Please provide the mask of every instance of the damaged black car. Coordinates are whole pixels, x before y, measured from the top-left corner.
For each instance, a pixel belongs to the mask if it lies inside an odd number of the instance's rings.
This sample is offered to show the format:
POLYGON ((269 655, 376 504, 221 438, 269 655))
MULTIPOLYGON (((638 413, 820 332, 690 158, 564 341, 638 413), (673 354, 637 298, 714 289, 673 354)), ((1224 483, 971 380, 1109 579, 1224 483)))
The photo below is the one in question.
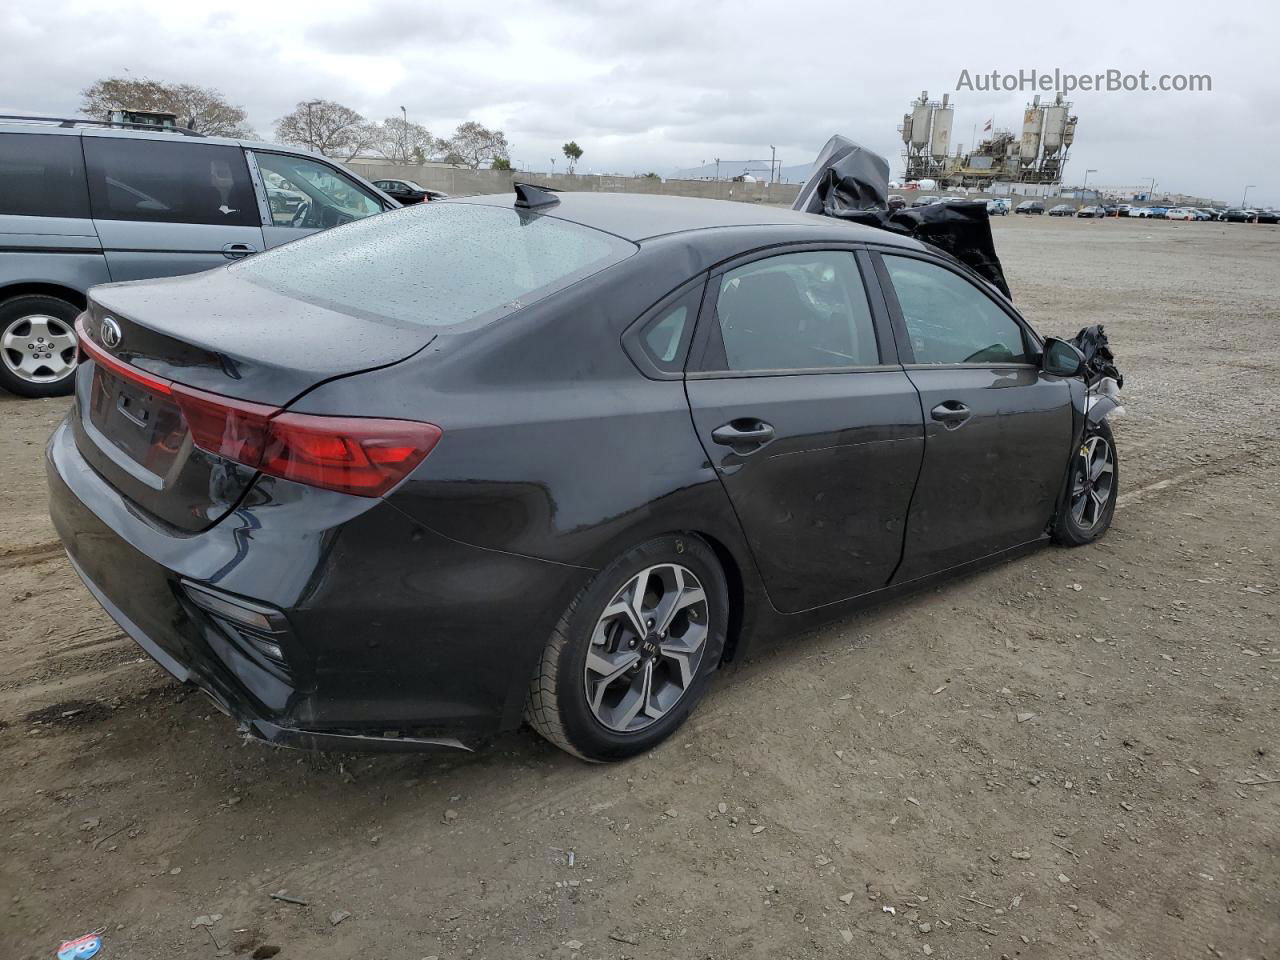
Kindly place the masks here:
POLYGON ((111 617, 176 679, 199 687, 252 735, 277 744, 328 749, 469 749, 525 721, 554 744, 591 761, 636 755, 671 735, 702 698, 719 666, 760 637, 795 632, 864 604, 1054 541, 1084 545, 1105 533, 1115 508, 1120 470, 1107 415, 1117 408, 1120 379, 1100 327, 1069 341, 1041 337, 1013 306, 980 202, 889 210, 885 162, 845 141, 832 141, 793 211, 746 203, 629 194, 559 193, 521 184, 514 195, 430 202, 352 223, 200 275, 94 287, 78 324, 82 353, 73 408, 46 448, 52 517, 77 572, 111 617))

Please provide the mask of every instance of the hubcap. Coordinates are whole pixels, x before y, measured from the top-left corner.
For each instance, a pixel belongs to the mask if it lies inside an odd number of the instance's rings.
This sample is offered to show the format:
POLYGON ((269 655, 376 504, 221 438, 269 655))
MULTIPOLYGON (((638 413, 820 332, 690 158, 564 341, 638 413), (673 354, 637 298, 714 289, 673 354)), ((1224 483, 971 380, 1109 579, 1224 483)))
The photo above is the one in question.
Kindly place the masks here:
POLYGON ((1109 443, 1102 436, 1093 436, 1084 441, 1079 452, 1071 498, 1071 510, 1073 519, 1078 526, 1085 530, 1091 530, 1101 522, 1114 489, 1114 455, 1109 443))
POLYGON ((58 381, 69 375, 76 365, 77 339, 70 324, 51 316, 37 314, 20 318, 9 325, 0 338, 0 355, 7 369, 23 380, 34 383, 48 383, 58 381))
POLYGON ((584 693, 593 714, 605 727, 618 732, 637 732, 657 722, 677 705, 697 677, 709 629, 707 601, 703 587, 691 571, 677 564, 662 564, 646 568, 626 582, 606 606, 594 629, 584 671, 584 693))

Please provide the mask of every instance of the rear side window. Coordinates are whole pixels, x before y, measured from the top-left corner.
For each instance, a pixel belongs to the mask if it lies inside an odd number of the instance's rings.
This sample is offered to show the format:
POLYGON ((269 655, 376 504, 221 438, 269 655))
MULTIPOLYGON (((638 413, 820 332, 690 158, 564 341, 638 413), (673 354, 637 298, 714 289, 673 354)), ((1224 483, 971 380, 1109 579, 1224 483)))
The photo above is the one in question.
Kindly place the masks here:
POLYGON ((64 135, 0 133, 0 215, 32 216, 88 219, 89 207, 83 159, 79 136, 64 135))
POLYGON ((193 142, 119 138, 83 137, 93 215, 97 219, 220 225, 261 226, 261 218, 241 148, 193 142))
POLYGON ((635 252, 635 245, 606 233, 546 215, 502 207, 465 203, 431 203, 408 207, 303 238, 243 261, 231 268, 239 276, 283 294, 349 314, 413 325, 452 326, 490 313, 497 315, 513 312, 577 280, 615 264, 635 252))
POLYGON ((852 251, 814 251, 786 254, 759 260, 725 273, 720 279, 716 311, 730 371, 750 371, 833 368, 878 365, 879 353, 865 289, 852 251))

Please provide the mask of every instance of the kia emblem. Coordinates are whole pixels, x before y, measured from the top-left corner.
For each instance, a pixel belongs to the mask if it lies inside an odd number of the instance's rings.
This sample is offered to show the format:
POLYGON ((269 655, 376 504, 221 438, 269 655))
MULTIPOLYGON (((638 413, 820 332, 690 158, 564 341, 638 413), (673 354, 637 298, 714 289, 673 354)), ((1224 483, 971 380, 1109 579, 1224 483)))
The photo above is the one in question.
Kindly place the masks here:
POLYGON ((122 331, 118 323, 114 318, 106 317, 102 322, 100 329, 101 338, 105 346, 113 349, 118 347, 122 339, 122 331))

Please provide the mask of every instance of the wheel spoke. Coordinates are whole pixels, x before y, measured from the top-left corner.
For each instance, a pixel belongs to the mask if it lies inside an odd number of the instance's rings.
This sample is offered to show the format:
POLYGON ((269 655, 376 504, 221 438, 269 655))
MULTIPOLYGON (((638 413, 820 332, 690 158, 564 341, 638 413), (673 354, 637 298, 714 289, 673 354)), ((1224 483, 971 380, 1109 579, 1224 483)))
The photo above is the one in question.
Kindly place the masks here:
POLYGON ((590 694, 590 700, 593 711, 598 710, 608 687, 641 659, 639 654, 631 650, 621 651, 611 657, 600 650, 594 644, 588 654, 587 669, 599 676, 594 683, 594 688, 590 694))
POLYGON ((680 569, 675 567, 675 585, 663 599, 660 605, 655 630, 662 637, 668 632, 675 617, 682 610, 705 601, 705 594, 700 585, 688 583, 680 569))
POLYGON ((652 660, 646 662, 638 677, 638 683, 634 683, 619 705, 620 714, 617 719, 617 726, 621 729, 627 729, 642 711, 648 712, 649 700, 652 692, 653 670, 652 660))

